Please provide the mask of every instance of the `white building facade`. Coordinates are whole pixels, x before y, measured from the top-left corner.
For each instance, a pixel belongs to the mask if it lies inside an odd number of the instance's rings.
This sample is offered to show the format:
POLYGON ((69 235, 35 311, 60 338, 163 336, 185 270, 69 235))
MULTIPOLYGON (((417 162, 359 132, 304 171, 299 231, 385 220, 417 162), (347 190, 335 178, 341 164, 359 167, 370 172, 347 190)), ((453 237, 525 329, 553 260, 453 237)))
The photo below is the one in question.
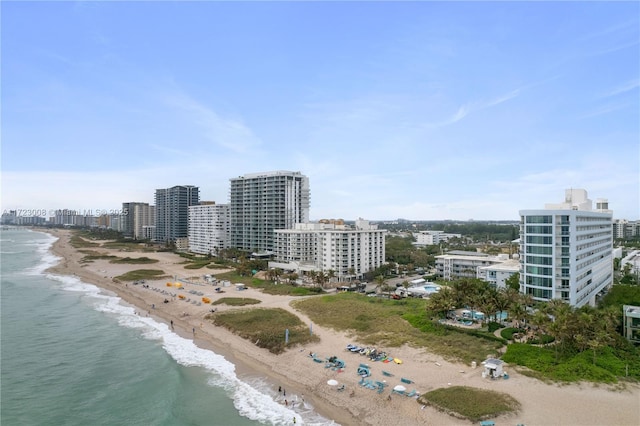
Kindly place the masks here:
POLYGON ((444 231, 435 231, 432 230, 428 231, 421 231, 418 233, 412 234, 416 240, 414 245, 418 246, 437 245, 442 242, 446 242, 452 238, 461 238, 461 234, 456 234, 444 233, 444 231))
POLYGON ((296 223, 304 223, 309 222, 310 196, 309 179, 299 172, 281 171, 249 174, 235 178, 230 179, 230 243, 233 248, 261 253, 268 253, 274 251, 274 230, 285 229, 292 229, 296 223))
POLYGON ((565 194, 565 202, 558 204, 547 204, 543 210, 520 210, 521 221, 520 226, 520 291, 532 296, 534 300, 545 301, 553 299, 561 299, 571 305, 578 307, 588 304, 595 305, 595 296, 613 283, 612 230, 612 215, 605 200, 598 200, 599 209, 594 210, 585 190, 581 189, 568 189, 565 194))
POLYGON ((613 231, 614 239, 624 239, 636 237, 640 236, 640 221, 629 221, 625 219, 617 219, 613 221, 613 231))
POLYGON ((377 268, 385 263, 385 230, 378 229, 377 225, 371 224, 367 221, 360 219, 352 226, 329 223, 304 223, 296 224, 294 229, 275 231, 276 240, 274 256, 274 261, 269 262, 269 268, 279 268, 295 272, 300 275, 310 271, 324 272, 333 271, 339 281, 343 281, 361 278, 364 274, 377 268))
POLYGON ((229 247, 229 204, 216 204, 212 202, 203 202, 199 205, 189 206, 188 247, 189 252, 201 254, 210 254, 214 256, 218 255, 219 251, 229 247))
POLYGON ((436 262, 436 274, 446 280, 451 280, 465 278, 478 278, 478 268, 505 262, 508 258, 508 255, 491 256, 484 253, 453 251, 446 254, 435 256, 436 262))
POLYGON ((506 280, 520 271, 520 263, 519 259, 510 259, 504 262, 494 264, 487 266, 482 266, 477 268, 477 277, 487 282, 491 285, 497 288, 506 288, 506 280))

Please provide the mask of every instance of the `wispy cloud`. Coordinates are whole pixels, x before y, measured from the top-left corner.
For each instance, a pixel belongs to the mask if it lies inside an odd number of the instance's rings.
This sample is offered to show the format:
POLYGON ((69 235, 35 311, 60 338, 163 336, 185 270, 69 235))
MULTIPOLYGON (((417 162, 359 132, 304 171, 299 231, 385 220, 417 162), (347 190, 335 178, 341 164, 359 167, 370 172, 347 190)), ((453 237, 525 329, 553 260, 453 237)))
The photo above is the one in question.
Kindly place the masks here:
POLYGON ((185 112, 195 125, 202 129, 206 138, 215 144, 219 146, 237 153, 244 154, 262 144, 260 140, 249 127, 244 124, 241 120, 224 117, 205 105, 199 102, 184 92, 178 92, 170 95, 165 98, 165 102, 169 105, 185 112))
POLYGON ((606 97, 610 97, 622 94, 631 91, 640 87, 640 79, 635 79, 626 82, 600 95, 602 98, 606 97))
POLYGON ((624 109, 628 107, 634 105, 629 102, 620 102, 618 103, 610 103, 603 105, 596 109, 579 116, 578 119, 582 119, 591 118, 607 114, 624 109))
POLYGON ((427 128, 436 128, 443 127, 454 124, 463 119, 470 114, 489 108, 496 106, 515 98, 520 94, 521 89, 515 89, 505 94, 492 99, 466 103, 466 104, 460 106, 456 112, 448 118, 439 122, 425 124, 427 128))
POLYGON ((620 22, 609 26, 605 28, 599 29, 583 36, 577 39, 583 41, 591 41, 591 40, 607 36, 607 37, 613 34, 628 33, 636 30, 637 26, 637 20, 633 19, 625 22, 620 22))
POLYGON ((640 41, 635 40, 633 41, 620 43, 613 46, 598 50, 589 52, 584 56, 591 56, 589 57, 605 55, 611 53, 637 46, 640 44, 640 41))

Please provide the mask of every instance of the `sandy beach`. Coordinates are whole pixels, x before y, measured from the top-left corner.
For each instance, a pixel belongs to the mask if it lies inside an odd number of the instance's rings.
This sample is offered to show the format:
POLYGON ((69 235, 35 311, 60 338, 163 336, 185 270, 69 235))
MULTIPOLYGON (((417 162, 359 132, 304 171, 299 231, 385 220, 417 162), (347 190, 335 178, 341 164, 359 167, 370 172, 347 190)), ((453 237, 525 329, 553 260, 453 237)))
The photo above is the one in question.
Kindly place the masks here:
MULTIPOLYGON (((372 380, 386 381, 390 388, 400 383, 400 377, 410 378, 414 383, 405 386, 420 393, 447 386, 462 385, 508 393, 521 403, 522 409, 515 415, 493 419, 497 426, 522 424, 529 425, 640 425, 640 386, 627 384, 622 391, 603 385, 580 384, 564 385, 546 384, 522 375, 507 365, 508 380, 483 379, 480 363, 485 357, 479 356, 477 368, 447 361, 425 350, 408 347, 394 348, 378 347, 403 360, 403 364, 370 362, 366 357, 345 351, 348 343, 358 344, 346 334, 313 324, 313 332, 320 337, 320 343, 291 349, 280 355, 272 354, 222 328, 214 326, 204 318, 212 307, 206 304, 196 305, 172 296, 178 291, 166 286, 167 279, 145 281, 145 286, 114 282, 112 278, 128 271, 143 268, 161 269, 171 276, 187 279, 216 272, 183 269, 183 259, 172 253, 139 252, 123 252, 117 249, 94 248, 90 250, 122 257, 149 257, 160 261, 152 265, 112 264, 107 260, 97 260, 87 263, 80 262, 84 256, 69 244, 70 230, 49 230, 57 239, 52 252, 63 259, 49 272, 65 275, 73 275, 116 294, 126 302, 138 308, 140 315, 148 315, 167 323, 173 321, 176 332, 185 337, 193 338, 199 346, 213 350, 235 364, 239 377, 264 377, 276 387, 283 386, 292 402, 303 398, 312 404, 318 413, 343 425, 455 425, 474 424, 437 411, 430 407, 423 407, 413 398, 397 395, 388 400, 389 390, 381 394, 358 385, 359 377, 356 372, 359 362, 371 365, 372 380), (323 358, 335 355, 346 362, 346 368, 341 372, 326 368, 309 357, 310 351, 323 358), (344 393, 327 384, 330 378, 346 386, 344 393), (382 375, 382 369, 392 373, 393 377, 382 375)), ((310 324, 310 319, 289 305, 297 297, 268 295, 251 288, 238 293, 233 287, 225 287, 225 293, 215 293, 214 286, 194 283, 180 293, 198 300, 203 296, 194 296, 187 291, 194 290, 213 300, 223 297, 249 297, 261 300, 260 307, 279 307, 294 313, 305 323, 310 324)), ((225 305, 216 305, 217 310, 236 309, 225 305)))

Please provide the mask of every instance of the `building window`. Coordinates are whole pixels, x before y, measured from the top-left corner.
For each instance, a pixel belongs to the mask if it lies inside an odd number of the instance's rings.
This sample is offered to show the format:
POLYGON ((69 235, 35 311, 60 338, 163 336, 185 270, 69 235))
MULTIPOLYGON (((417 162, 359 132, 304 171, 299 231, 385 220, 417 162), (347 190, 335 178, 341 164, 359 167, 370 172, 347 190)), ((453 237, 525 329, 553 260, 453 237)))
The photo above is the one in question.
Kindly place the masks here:
POLYGON ((552 223, 552 216, 546 215, 538 215, 534 216, 527 216, 526 218, 526 222, 529 223, 552 223))

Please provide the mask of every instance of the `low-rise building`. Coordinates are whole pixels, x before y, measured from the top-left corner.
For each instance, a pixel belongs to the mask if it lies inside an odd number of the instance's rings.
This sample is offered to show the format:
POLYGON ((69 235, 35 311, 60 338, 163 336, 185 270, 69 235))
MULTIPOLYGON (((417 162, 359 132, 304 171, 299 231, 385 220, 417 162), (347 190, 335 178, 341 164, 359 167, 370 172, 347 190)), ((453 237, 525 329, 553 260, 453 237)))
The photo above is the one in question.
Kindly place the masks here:
POLYGON ((446 242, 452 238, 462 238, 461 234, 457 234, 445 233, 442 231, 429 230, 427 231, 421 231, 418 233, 414 233, 413 236, 416 240, 413 244, 417 246, 437 245, 442 242, 446 242))
POLYGON ((452 251, 447 254, 436 256, 436 274, 446 280, 450 280, 464 278, 474 278, 478 277, 478 268, 504 262, 508 259, 508 255, 504 254, 493 256, 483 253, 476 252, 452 251))
POLYGON ((623 336, 631 342, 636 344, 640 344, 640 306, 623 305, 623 336))
POLYGON ((520 261, 517 257, 513 259, 509 259, 503 262, 485 266, 481 266, 477 268, 477 277, 489 283, 497 288, 506 288, 506 280, 516 273, 519 273, 520 267, 520 261))

